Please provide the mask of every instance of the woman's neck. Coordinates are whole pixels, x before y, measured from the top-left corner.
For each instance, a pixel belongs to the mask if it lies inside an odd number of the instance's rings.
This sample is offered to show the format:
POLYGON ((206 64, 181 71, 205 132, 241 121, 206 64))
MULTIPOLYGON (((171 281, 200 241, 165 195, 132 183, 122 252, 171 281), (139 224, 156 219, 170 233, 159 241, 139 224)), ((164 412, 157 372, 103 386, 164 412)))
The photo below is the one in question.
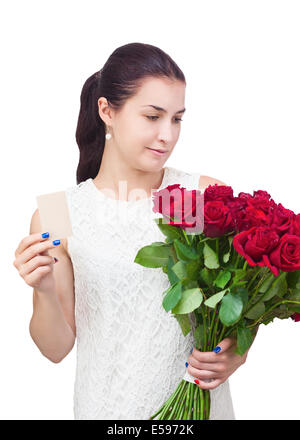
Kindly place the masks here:
POLYGON ((127 200, 130 198, 130 194, 134 194, 135 198, 138 194, 139 198, 150 197, 151 195, 151 190, 159 188, 162 182, 164 174, 164 168, 163 168, 156 172, 149 172, 133 168, 126 165, 114 164, 110 166, 106 166, 102 162, 98 173, 93 181, 99 190, 108 189, 113 191, 115 199, 119 199, 121 198, 127 200))

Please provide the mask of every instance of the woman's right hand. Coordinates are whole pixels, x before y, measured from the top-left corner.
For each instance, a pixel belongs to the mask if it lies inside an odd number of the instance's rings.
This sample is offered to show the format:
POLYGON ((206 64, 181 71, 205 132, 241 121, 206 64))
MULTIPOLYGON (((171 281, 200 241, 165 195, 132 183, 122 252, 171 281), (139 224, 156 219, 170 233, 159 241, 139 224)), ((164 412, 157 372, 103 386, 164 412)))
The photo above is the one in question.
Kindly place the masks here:
POLYGON ((20 275, 28 285, 42 292, 49 293, 53 293, 55 289, 55 281, 53 273, 53 265, 56 261, 53 257, 49 255, 48 250, 54 248, 60 244, 60 240, 52 241, 42 237, 41 233, 34 233, 23 238, 19 244, 15 252, 15 256, 16 258, 13 263, 20 275))

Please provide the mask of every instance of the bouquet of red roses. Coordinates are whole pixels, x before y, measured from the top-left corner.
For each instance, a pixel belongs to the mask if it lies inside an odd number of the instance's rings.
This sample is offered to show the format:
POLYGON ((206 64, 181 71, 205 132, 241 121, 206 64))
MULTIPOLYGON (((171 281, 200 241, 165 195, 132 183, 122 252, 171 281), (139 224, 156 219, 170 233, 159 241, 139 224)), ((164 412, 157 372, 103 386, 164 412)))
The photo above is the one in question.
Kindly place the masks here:
MULTIPOLYGON (((250 348, 259 324, 268 324, 276 317, 280 319, 292 318, 296 321, 300 321, 300 215, 274 202, 266 191, 254 191, 253 195, 241 192, 235 198, 232 187, 214 184, 207 187, 203 194, 197 190, 187 190, 179 185, 171 185, 153 194, 153 211, 163 216, 154 220, 166 238, 164 242, 156 242, 142 248, 138 252, 134 261, 142 266, 162 269, 168 276, 170 286, 164 293, 162 303, 164 309, 177 319, 184 336, 192 332, 195 347, 202 351, 210 351, 226 337, 231 336, 236 339, 236 353, 242 355, 250 348)), ((202 389, 193 383, 192 377, 186 374, 170 397, 150 419, 169 420, 208 420, 210 411, 210 391, 202 389)))

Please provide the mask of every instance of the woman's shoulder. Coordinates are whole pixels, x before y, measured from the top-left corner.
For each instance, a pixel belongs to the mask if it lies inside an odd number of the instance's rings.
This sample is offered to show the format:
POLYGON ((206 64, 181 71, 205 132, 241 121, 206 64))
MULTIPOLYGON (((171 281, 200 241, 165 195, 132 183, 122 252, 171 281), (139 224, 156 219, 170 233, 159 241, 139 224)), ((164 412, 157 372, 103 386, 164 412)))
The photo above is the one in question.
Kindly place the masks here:
POLYGON ((223 182, 216 178, 209 176, 204 175, 200 175, 198 185, 199 189, 204 189, 210 185, 218 184, 219 185, 225 185, 227 184, 223 182))
POLYGON ((70 185, 65 188, 65 192, 68 199, 74 199, 86 197, 91 183, 91 179, 90 178, 77 184, 77 183, 70 185))

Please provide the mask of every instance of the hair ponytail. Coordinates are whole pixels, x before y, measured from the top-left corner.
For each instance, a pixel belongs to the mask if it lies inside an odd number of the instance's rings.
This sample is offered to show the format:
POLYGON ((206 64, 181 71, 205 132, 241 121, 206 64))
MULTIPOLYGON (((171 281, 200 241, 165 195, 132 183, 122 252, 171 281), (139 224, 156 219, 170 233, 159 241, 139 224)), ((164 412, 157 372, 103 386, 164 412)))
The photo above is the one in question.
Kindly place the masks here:
POLYGON ((80 155, 76 178, 77 178, 77 184, 84 181, 90 177, 94 178, 97 174, 100 166, 105 144, 105 125, 98 113, 98 101, 97 96, 101 97, 100 90, 100 82, 99 73, 98 71, 86 80, 82 89, 80 100, 81 103, 76 132, 76 141, 79 147, 80 155))
POLYGON ((95 178, 99 171, 105 146, 105 124, 100 117, 98 107, 98 101, 101 96, 105 97, 112 108, 117 111, 121 109, 127 100, 137 93, 145 77, 163 77, 185 82, 184 74, 170 56, 160 49, 152 45, 140 43, 130 43, 116 49, 110 56, 101 70, 88 78, 82 88, 80 99, 80 108, 76 131, 76 140, 80 153, 79 162, 76 174, 77 184, 90 178, 95 178))

